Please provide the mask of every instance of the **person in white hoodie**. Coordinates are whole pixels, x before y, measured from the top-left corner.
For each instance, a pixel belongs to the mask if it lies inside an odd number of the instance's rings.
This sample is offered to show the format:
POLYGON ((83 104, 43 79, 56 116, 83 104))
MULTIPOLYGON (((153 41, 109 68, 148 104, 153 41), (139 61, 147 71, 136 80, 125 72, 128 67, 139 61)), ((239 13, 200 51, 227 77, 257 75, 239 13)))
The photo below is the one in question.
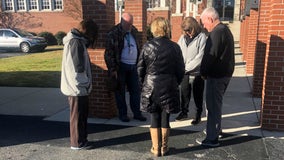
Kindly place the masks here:
POLYGON ((182 51, 185 65, 185 74, 180 86, 181 92, 181 110, 180 114, 176 118, 176 120, 181 121, 187 119, 189 110, 188 107, 190 100, 191 96, 191 92, 193 92, 193 96, 195 104, 194 111, 196 112, 194 113, 195 117, 191 123, 194 125, 198 124, 201 120, 201 114, 203 110, 203 101, 204 81, 200 75, 200 68, 201 62, 204 52, 206 41, 207 36, 202 31, 201 25, 197 21, 194 17, 187 17, 182 21, 181 27, 184 31, 183 35, 179 38, 178 43, 182 51))
POLYGON ((68 100, 70 108, 70 135, 71 149, 77 150, 86 147, 88 142, 87 137, 87 129, 88 107, 88 96, 92 89, 92 80, 91 65, 89 57, 87 50, 88 47, 93 47, 98 33, 98 28, 96 23, 92 20, 84 20, 79 23, 77 28, 71 29, 63 39, 64 48, 63 53, 62 61, 61 84, 61 91, 64 95, 68 96, 68 100))

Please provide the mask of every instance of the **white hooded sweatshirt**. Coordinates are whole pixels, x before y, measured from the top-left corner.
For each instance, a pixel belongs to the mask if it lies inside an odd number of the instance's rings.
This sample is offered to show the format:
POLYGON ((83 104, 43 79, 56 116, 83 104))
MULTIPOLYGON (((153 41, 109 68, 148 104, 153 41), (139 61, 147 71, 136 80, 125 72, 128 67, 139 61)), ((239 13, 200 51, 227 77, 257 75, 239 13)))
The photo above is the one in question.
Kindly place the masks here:
POLYGON ((64 95, 69 96, 86 96, 90 94, 92 87, 92 79, 91 66, 88 52, 87 51, 87 47, 86 47, 88 42, 78 30, 74 29, 72 29, 63 39, 64 48, 63 53, 62 61, 61 84, 61 91, 64 95))

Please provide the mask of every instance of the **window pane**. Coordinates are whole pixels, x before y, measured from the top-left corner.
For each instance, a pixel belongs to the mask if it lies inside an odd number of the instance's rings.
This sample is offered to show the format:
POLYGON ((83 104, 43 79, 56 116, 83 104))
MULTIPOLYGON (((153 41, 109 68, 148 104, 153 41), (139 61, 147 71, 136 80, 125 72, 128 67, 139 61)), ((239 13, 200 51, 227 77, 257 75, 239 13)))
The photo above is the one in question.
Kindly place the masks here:
POLYGON ((160 5, 160 0, 149 0, 148 3, 148 8, 153 8, 161 6, 160 5))
POLYGON ((62 8, 62 0, 54 0, 54 9, 57 10, 57 9, 61 10, 62 8))
POLYGON ((5 0, 5 10, 13 10, 13 5, 12 0, 5 0))
POLYGON ((37 0, 29 0, 29 9, 32 10, 37 10, 38 9, 37 6, 37 0))
POLYGON ((17 10, 25 10, 25 0, 18 0, 17 3, 17 10))
POLYGON ((42 8, 43 10, 48 9, 50 9, 50 1, 48 0, 42 0, 42 8))
POLYGON ((12 32, 8 31, 4 31, 5 37, 16 37, 16 35, 12 32))

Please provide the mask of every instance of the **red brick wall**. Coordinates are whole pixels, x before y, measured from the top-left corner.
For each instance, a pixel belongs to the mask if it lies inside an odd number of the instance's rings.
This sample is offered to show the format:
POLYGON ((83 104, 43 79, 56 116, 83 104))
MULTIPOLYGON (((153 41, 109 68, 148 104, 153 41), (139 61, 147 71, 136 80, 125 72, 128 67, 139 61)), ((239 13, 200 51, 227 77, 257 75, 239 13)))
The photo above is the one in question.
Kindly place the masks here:
POLYGON ((247 38, 247 44, 246 42, 247 47, 246 58, 246 70, 247 74, 252 74, 254 69, 254 61, 255 57, 257 33, 258 21, 258 11, 253 9, 251 9, 250 12, 248 28, 248 33, 246 34, 247 38))
MULTIPOLYGON (((242 16, 241 17, 240 33, 240 42, 239 40, 240 49, 243 53, 244 55, 244 40, 245 36, 244 33, 246 29, 245 24, 245 16, 243 14, 245 6, 245 0, 241 0, 240 3, 240 12, 242 16)), ((243 59, 244 61, 244 58, 243 59)))
POLYGON ((242 23, 242 32, 239 34, 243 35, 240 37, 242 37, 241 41, 242 39, 241 47, 242 45, 241 50, 243 53, 243 60, 246 61, 247 61, 247 56, 248 44, 247 46, 248 40, 248 29, 249 25, 250 17, 246 16, 244 21, 242 23))
POLYGON ((270 5, 270 10, 269 19, 270 19, 268 27, 267 48, 266 53, 264 75, 264 79, 262 97, 262 107, 261 126, 263 129, 276 130, 284 130, 284 55, 284 27, 283 29, 284 21, 284 2, 277 0, 273 0, 270 5))
POLYGON ((264 64, 266 48, 268 31, 269 21, 270 20, 269 18, 271 1, 269 0, 262 0, 259 9, 259 22, 257 36, 256 51, 255 56, 255 60, 253 78, 253 88, 252 93, 254 97, 261 97, 263 84, 264 68, 264 64))
POLYGON ((147 25, 151 24, 151 23, 155 18, 159 17, 163 17, 169 20, 171 20, 171 16, 170 18, 171 13, 170 10, 148 10, 147 13, 147 25))
POLYGON ((23 21, 16 26, 18 28, 33 32, 38 33, 45 31, 51 32, 51 33, 55 34, 59 31, 61 31, 68 32, 71 28, 76 27, 78 23, 82 20, 82 7, 81 0, 64 0, 64 10, 62 11, 58 11, 54 12, 54 11, 49 12, 47 11, 33 12, 33 11, 26 13, 21 12, 13 13, 12 14, 15 18, 16 19, 20 19, 23 21))
POLYGON ((117 111, 113 92, 108 91, 106 82, 107 78, 107 68, 104 59, 104 44, 107 31, 114 25, 114 20, 115 15, 114 10, 114 0, 99 0, 95 1, 91 0, 85 0, 83 3, 83 11, 84 9, 83 16, 85 18, 89 18, 94 19, 97 23, 99 27, 99 36, 97 45, 96 49, 90 49, 88 50, 90 57, 92 65, 93 79, 93 88, 92 92, 90 96, 89 109, 89 117, 111 118, 117 115, 117 111))
POLYGON ((175 42, 177 42, 182 33, 181 24, 184 17, 182 16, 173 16, 171 17, 172 31, 172 38, 171 40, 175 42))

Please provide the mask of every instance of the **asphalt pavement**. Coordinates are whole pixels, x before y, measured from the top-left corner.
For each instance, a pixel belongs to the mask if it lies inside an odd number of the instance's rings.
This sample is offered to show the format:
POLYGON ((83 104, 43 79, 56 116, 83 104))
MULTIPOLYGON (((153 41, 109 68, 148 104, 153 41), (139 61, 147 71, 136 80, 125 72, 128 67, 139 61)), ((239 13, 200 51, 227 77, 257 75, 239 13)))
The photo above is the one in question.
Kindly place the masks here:
MULTIPOLYGON (((148 113, 142 113, 149 119, 145 122, 141 122, 133 119, 128 123, 122 122, 116 117, 109 119, 102 119, 93 117, 88 119, 88 128, 90 145, 87 150, 74 151, 70 149, 69 134, 69 111, 67 98, 61 94, 59 88, 36 88, 14 87, 0 87, 0 160, 148 160, 157 159, 180 160, 249 160, 253 159, 260 160, 282 160, 284 156, 284 132, 263 130, 260 127, 260 115, 261 99, 252 97, 251 93, 252 75, 246 75, 245 69, 246 65, 242 60, 242 56, 236 44, 236 65, 234 74, 226 93, 224 97, 222 127, 224 135, 220 140, 220 146, 215 148, 206 148, 199 145, 195 142, 196 138, 201 138, 205 137, 203 131, 206 125, 206 113, 203 112, 202 122, 196 126, 190 125, 193 117, 191 113, 188 120, 179 122, 175 121, 176 114, 171 115, 170 119, 171 131, 169 139, 170 152, 167 156, 156 158, 150 153, 151 141, 149 131, 150 118, 148 113)), ((235 30, 234 27, 230 28, 238 33, 238 25, 235 30)), ((192 102, 191 102, 189 107, 192 114, 192 102)), ((129 115, 131 118, 131 111, 129 115)))
MULTIPOLYGON (((195 142, 196 138, 201 138, 205 137, 203 131, 206 125, 206 113, 203 112, 202 122, 196 126, 192 126, 190 123, 193 117, 191 113, 189 120, 178 122, 174 120, 177 115, 171 115, 171 131, 169 141, 170 152, 167 156, 156 158, 150 152, 151 141, 149 131, 150 118, 148 113, 143 113, 148 119, 145 123, 132 119, 127 123, 123 123, 116 117, 109 119, 89 118, 88 123, 89 137, 90 145, 88 150, 75 151, 70 149, 69 142, 69 110, 66 97, 61 94, 59 88, 36 88, 14 87, 0 87, 0 160, 7 160, 84 160, 106 160, 137 160, 166 159, 182 160, 186 159, 215 160, 249 160, 253 159, 262 160, 279 160, 284 158, 284 132, 262 130, 259 125, 260 117, 260 99, 251 97, 251 76, 245 74, 245 64, 241 60, 242 53, 236 52, 236 65, 235 72, 224 98, 222 127, 224 135, 220 140, 221 146, 214 148, 206 148, 199 145, 195 142)), ((190 103, 190 114, 192 107, 193 103, 190 103)))

